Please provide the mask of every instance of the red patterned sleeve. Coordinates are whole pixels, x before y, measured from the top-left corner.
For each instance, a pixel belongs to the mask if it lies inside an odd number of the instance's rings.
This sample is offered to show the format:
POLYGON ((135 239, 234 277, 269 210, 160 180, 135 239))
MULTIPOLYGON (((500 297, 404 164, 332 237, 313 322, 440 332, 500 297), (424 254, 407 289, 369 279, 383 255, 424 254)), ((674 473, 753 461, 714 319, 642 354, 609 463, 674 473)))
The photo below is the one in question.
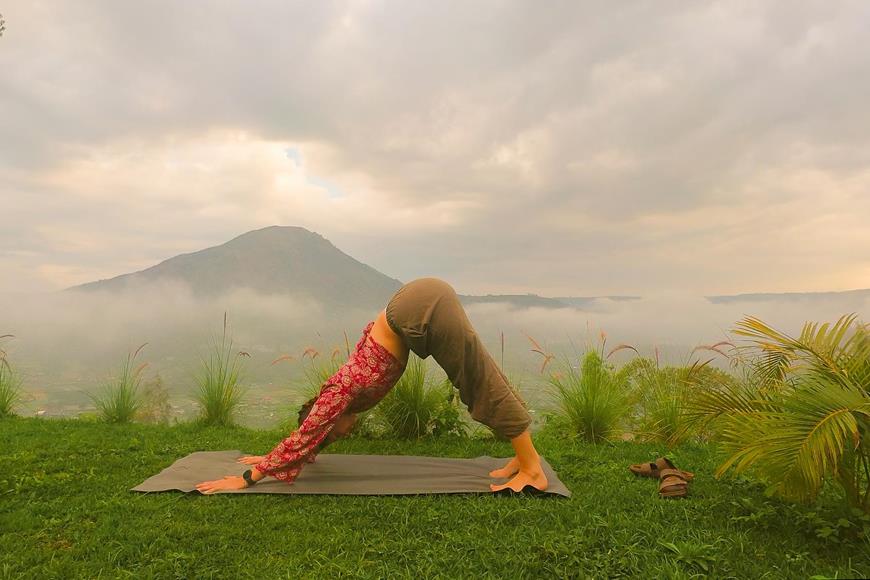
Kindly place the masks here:
POLYGON ((345 412, 360 412, 369 408, 386 395, 404 370, 404 366, 382 346, 373 340, 370 346, 367 339, 374 324, 372 320, 367 325, 349 358, 324 384, 309 414, 299 427, 272 450, 263 461, 254 466, 261 473, 292 484, 306 463, 313 460, 318 451, 318 446, 333 428, 338 418, 345 412))
POLYGON ((323 387, 318 398, 312 407, 307 417, 297 429, 275 447, 255 468, 260 472, 291 484, 295 480, 306 461, 312 461, 318 446, 333 428, 337 419, 343 414, 353 400, 350 390, 344 385, 326 383, 323 387))

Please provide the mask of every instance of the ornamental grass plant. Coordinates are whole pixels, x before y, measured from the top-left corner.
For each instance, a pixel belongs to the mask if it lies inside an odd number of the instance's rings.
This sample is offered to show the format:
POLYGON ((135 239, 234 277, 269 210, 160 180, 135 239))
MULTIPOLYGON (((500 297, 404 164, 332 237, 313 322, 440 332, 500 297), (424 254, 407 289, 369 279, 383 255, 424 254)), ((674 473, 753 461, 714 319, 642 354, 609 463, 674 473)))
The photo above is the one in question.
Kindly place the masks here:
POLYGON ((386 434, 400 438, 419 438, 429 434, 464 433, 456 402, 454 388, 449 380, 433 381, 426 362, 411 351, 404 373, 397 383, 375 408, 379 419, 386 427, 386 434))
POLYGON ((135 420, 141 422, 146 423, 168 425, 171 413, 171 406, 169 402, 170 394, 158 372, 152 379, 144 384, 141 391, 141 403, 138 412, 135 416, 135 420))
POLYGON ((553 372, 547 378, 549 390, 555 402, 556 408, 549 422, 550 428, 563 429, 570 435, 591 443, 599 443, 618 438, 627 427, 631 402, 631 393, 628 380, 624 375, 615 372, 598 351, 593 349, 586 352, 581 359, 579 368, 570 364, 570 360, 566 356, 561 365, 563 372, 553 372))
MULTIPOLYGON (((695 394, 704 390, 709 383, 732 380, 729 374, 708 365, 714 359, 709 359, 703 362, 699 360, 675 366, 661 366, 657 346, 654 358, 637 356, 618 370, 617 375, 630 382, 631 416, 629 420, 633 437, 640 441, 663 443, 671 447, 693 440, 701 440, 709 437, 709 433, 690 419, 689 412, 690 400, 695 394)), ((719 349, 724 342, 711 346, 696 347, 689 356, 702 349, 714 351, 724 355, 719 349)), ((631 345, 621 344, 609 352, 606 358, 623 349, 637 350, 631 345)))
POLYGON ((87 393, 97 407, 97 419, 109 423, 127 423, 133 421, 143 403, 139 389, 141 382, 141 373, 148 364, 147 362, 133 369, 134 360, 147 343, 142 343, 133 354, 128 354, 126 360, 122 363, 119 375, 115 380, 105 383, 101 392, 97 393, 87 393))
MULTIPOLYGON (((8 361, 6 352, 0 347, 0 418, 11 416, 16 414, 14 410, 15 406, 20 402, 21 396, 21 391, 20 387, 23 381, 13 369, 11 365, 8 361)), ((0 336, 0 339, 15 337, 14 335, 9 334, 0 336)))
POLYGON ((196 421, 206 425, 231 426, 235 424, 234 416, 245 392, 241 385, 241 375, 242 369, 239 358, 251 356, 246 352, 242 351, 232 354, 232 339, 227 340, 227 317, 225 311, 224 316, 223 333, 220 345, 215 343, 208 360, 201 359, 202 364, 201 371, 196 377, 198 388, 194 399, 200 408, 196 421))

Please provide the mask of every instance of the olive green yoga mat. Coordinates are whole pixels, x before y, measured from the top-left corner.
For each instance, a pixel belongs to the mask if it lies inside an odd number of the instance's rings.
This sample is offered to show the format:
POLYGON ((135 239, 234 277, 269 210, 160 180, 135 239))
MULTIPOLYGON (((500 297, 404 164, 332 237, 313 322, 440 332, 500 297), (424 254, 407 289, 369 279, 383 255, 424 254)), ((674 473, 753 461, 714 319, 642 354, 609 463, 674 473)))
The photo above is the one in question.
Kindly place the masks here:
MULTIPOLYGON (((470 459, 396 455, 320 454, 313 463, 308 463, 292 485, 270 477, 265 478, 252 487, 239 490, 222 490, 214 493, 258 493, 366 495, 468 493, 492 493, 490 483, 500 484, 507 482, 509 478, 490 478, 489 471, 503 467, 508 459, 485 456, 470 459)), ((228 475, 240 475, 251 466, 236 462, 239 458, 250 454, 235 450, 194 452, 180 459, 135 487, 130 491, 150 492, 176 490, 187 492, 195 491, 199 482, 221 479, 228 475)), ((542 466, 550 485, 544 494, 534 489, 534 495, 571 497, 571 493, 559 479, 552 467, 541 457, 542 466)), ((513 490, 507 489, 499 493, 506 495, 514 494, 513 490)), ((532 493, 532 488, 528 485, 524 491, 532 493)))

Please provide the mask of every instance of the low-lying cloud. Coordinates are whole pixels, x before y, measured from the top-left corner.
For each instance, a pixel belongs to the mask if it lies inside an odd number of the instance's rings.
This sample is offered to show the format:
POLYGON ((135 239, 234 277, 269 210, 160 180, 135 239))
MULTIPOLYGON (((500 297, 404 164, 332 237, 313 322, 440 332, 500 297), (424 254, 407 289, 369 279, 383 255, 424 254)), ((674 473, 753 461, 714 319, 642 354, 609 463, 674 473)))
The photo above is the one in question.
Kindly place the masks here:
MULTIPOLYGON (((359 339, 364 325, 378 314, 373 311, 332 312, 306 296, 262 295, 243 288, 212 300, 195 299, 183 284, 153 285, 118 295, 73 292, 30 295, 0 294, 0 334, 13 334, 16 338, 1 341, 11 363, 24 379, 24 388, 31 398, 25 403, 25 415, 44 410, 56 414, 75 414, 76 410, 92 406, 84 391, 96 392, 98 386, 116 376, 127 355, 147 341, 136 362, 149 362, 143 377, 153 377, 158 371, 180 407, 190 408, 189 396, 195 388, 195 375, 202 370, 202 361, 221 340, 225 311, 233 353, 244 350, 244 383, 251 387, 250 406, 296 401, 311 359, 301 357, 308 346, 319 350, 319 361, 333 357, 341 364, 359 339), (271 365, 273 360, 287 354, 293 358, 271 365)), ((715 304, 700 296, 669 294, 633 300, 598 299, 583 309, 516 308, 504 303, 482 303, 466 305, 466 311, 492 356, 501 364, 501 332, 505 340, 504 368, 535 404, 544 400, 540 370, 543 358, 532 350, 534 341, 558 358, 549 365, 562 364, 563 356, 575 365, 586 348, 600 348, 603 331, 608 351, 620 343, 632 344, 644 356, 653 357, 657 347, 663 364, 686 364, 691 360, 713 358, 716 366, 728 368, 726 359, 709 352, 690 353, 694 347, 737 338, 729 332, 746 316, 755 316, 780 331, 796 336, 806 321, 831 322, 853 311, 866 322, 870 307, 869 298, 852 296, 808 297, 715 304)), ((634 353, 622 350, 610 359, 618 367, 631 358, 634 353)), ((428 363, 437 376, 445 376, 431 357, 428 363)))

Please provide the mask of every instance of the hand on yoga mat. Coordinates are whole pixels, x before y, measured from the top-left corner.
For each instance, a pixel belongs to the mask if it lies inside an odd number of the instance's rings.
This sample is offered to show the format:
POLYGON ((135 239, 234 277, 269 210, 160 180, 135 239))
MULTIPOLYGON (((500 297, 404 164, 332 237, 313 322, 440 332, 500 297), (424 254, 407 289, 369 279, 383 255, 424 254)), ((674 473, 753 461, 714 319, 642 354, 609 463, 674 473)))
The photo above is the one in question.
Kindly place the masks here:
POLYGON ((245 456, 238 459, 238 462, 250 465, 255 465, 261 462, 265 459, 265 456, 245 456))
POLYGON ((247 483, 242 476, 226 476, 222 479, 202 482, 196 485, 197 490, 204 494, 210 494, 220 490, 225 490, 244 489, 247 485, 247 483))

